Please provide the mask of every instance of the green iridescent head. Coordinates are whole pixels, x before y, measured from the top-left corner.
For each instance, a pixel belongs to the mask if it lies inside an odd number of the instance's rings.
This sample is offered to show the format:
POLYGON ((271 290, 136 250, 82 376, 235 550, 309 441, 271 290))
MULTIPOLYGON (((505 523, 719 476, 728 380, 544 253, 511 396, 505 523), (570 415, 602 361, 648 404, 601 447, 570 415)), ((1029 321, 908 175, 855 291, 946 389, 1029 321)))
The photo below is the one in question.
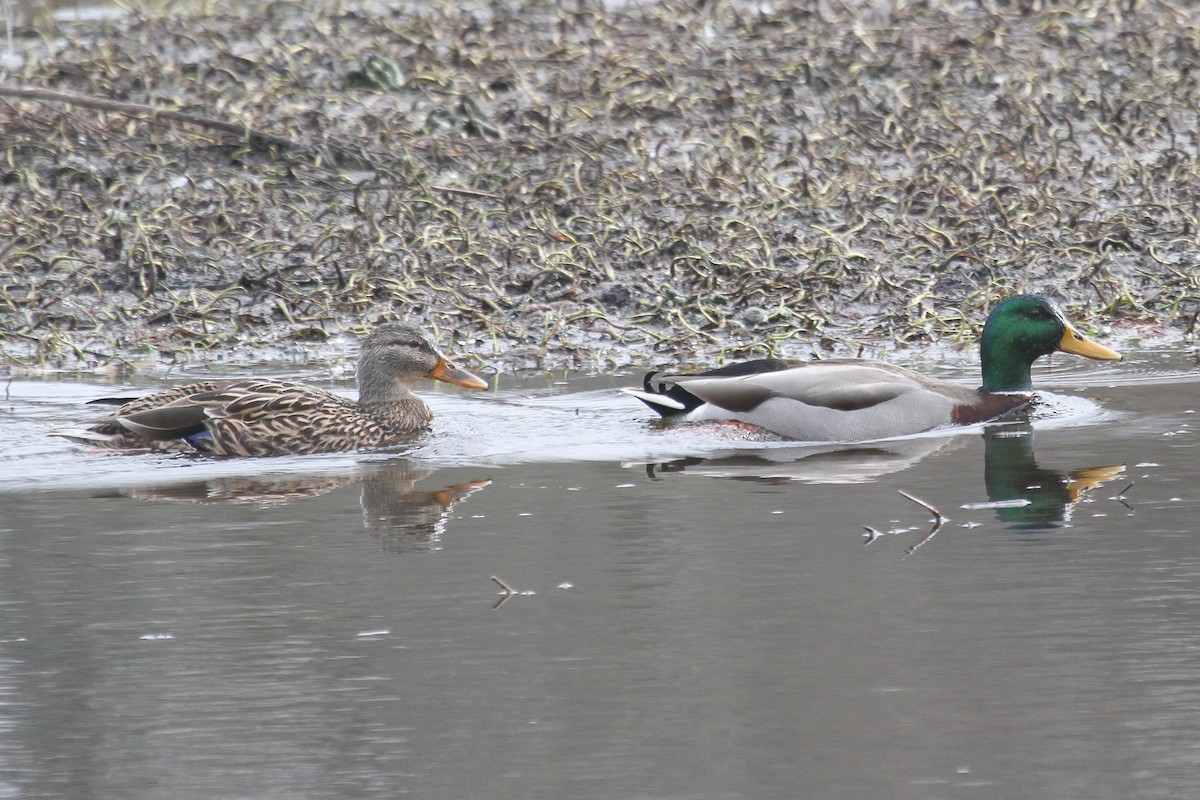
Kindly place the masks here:
POLYGON ((1032 392, 1031 365, 1038 358, 1059 350, 1101 360, 1119 360, 1121 355, 1084 337, 1073 327, 1057 304, 1045 297, 1033 295, 1015 295, 1004 300, 993 308, 985 324, 981 339, 982 390, 988 392, 1032 392))

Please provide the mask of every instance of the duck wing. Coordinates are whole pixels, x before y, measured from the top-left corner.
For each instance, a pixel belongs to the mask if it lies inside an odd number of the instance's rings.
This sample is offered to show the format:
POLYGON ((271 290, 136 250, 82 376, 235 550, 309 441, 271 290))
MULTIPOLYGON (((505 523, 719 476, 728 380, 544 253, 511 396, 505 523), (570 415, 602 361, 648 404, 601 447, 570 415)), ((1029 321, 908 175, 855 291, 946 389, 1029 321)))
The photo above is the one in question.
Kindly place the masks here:
POLYGON ((180 437, 167 435, 165 431, 160 435, 153 436, 122 424, 121 420, 128 417, 139 418, 145 412, 151 417, 143 423, 153 427, 164 427, 168 425, 182 425, 180 421, 155 420, 153 412, 180 400, 199 393, 213 391, 230 382, 224 381, 199 381, 136 397, 109 397, 89 401, 89 405, 119 406, 103 416, 88 420, 84 428, 61 428, 48 431, 48 435, 63 437, 86 445, 119 450, 168 450, 181 449, 182 443, 168 441, 180 437))
POLYGON ((118 416, 117 422, 126 429, 151 439, 184 439, 196 449, 215 455, 255 456, 282 453, 315 452, 319 449, 347 449, 332 432, 340 430, 353 434, 370 445, 370 427, 355 403, 325 390, 298 382, 279 380, 248 380, 231 382, 214 389, 185 395, 161 406, 118 416))
POLYGON ((246 380, 217 383, 192 384, 157 393, 125 404, 113 415, 113 421, 128 431, 156 440, 185 438, 205 430, 207 421, 214 418, 230 418, 252 420, 268 414, 311 407, 311 400, 306 401, 314 392, 332 397, 329 393, 296 382, 273 380, 246 380))
POLYGON ((965 387, 934 380, 908 369, 883 362, 864 359, 837 359, 799 363, 788 368, 729 376, 663 376, 662 381, 682 388, 705 402, 736 412, 747 412, 770 398, 783 398, 809 405, 839 410, 858 410, 889 401, 900 395, 914 391, 940 391, 944 385, 952 391, 965 387))
POLYGON ((116 417, 116 423, 129 432, 150 440, 163 440, 182 439, 205 430, 206 413, 204 407, 199 405, 179 405, 171 404, 166 406, 151 408, 116 417))

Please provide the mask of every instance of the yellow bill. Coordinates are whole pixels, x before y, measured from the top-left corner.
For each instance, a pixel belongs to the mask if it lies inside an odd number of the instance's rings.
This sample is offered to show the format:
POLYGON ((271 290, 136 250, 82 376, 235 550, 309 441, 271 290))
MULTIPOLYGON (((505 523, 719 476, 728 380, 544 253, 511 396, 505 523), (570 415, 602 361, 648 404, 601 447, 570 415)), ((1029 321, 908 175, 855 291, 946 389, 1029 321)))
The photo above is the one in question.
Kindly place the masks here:
POLYGON ((1086 338, 1071 326, 1067 324, 1065 332, 1059 343, 1059 349, 1066 352, 1083 356, 1091 359, 1102 360, 1119 360, 1123 357, 1117 352, 1086 338))

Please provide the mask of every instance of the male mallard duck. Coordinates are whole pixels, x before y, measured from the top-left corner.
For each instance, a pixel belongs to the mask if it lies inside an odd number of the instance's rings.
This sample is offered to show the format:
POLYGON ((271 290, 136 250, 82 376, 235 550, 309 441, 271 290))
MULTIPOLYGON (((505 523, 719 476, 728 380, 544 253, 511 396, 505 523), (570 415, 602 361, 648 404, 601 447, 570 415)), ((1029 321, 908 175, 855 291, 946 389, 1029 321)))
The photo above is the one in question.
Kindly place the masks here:
POLYGON ((50 433, 86 443, 116 449, 174 449, 184 446, 215 456, 257 456, 338 452, 399 444, 428 425, 433 416, 426 404, 409 390, 412 383, 423 377, 477 389, 486 389, 488 384, 480 378, 451 364, 420 331, 410 325, 392 322, 379 326, 363 343, 357 367, 359 401, 352 401, 320 388, 294 381, 270 379, 198 382, 159 392, 124 403, 113 413, 85 430, 59 430, 50 433))
POLYGON ((625 389, 664 417, 695 421, 741 421, 792 440, 849 442, 873 440, 916 433, 946 425, 979 423, 1027 404, 1032 399, 1031 364, 1039 357, 1060 350, 1102 360, 1119 360, 1121 355, 1080 335, 1055 303, 1041 296, 1019 295, 1004 299, 987 317, 980 344, 983 383, 979 390, 925 376, 909 369, 870 359, 834 359, 810 362, 770 359, 741 363, 695 375, 646 375, 642 390, 625 389))

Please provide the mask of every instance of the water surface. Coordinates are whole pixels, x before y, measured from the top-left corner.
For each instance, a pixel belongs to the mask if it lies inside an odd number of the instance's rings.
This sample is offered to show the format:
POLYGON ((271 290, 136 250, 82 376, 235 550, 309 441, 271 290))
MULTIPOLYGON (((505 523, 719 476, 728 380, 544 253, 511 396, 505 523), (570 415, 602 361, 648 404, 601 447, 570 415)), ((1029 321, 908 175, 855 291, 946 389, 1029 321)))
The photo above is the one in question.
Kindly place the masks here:
POLYGON ((600 798, 1174 798, 1191 795, 1200 766, 1200 550, 1194 521, 1200 509, 1196 415, 1200 386, 1194 351, 1143 352, 1116 366, 1062 359, 1036 378, 1052 394, 1030 420, 844 449, 727 441, 708 431, 659 430, 638 403, 613 391, 635 377, 502 378, 487 396, 425 390, 438 418, 433 431, 405 452, 232 461, 92 454, 43 433, 87 415, 83 400, 131 388, 76 381, 12 381, 5 399, 0 452, 0 796, 31 798, 431 798, 501 796, 600 798), (932 514, 899 490, 937 508, 949 519, 928 539, 932 514), (518 590, 504 599, 492 575, 518 590))

